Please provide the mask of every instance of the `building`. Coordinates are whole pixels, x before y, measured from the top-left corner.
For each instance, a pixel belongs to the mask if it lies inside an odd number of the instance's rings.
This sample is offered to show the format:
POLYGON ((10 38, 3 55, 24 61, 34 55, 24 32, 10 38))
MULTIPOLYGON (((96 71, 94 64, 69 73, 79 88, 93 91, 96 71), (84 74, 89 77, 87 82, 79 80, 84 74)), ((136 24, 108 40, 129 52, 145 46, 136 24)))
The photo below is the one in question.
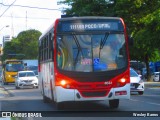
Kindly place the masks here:
POLYGON ((6 42, 10 42, 11 40, 11 36, 10 35, 6 35, 4 36, 3 37, 3 47, 4 47, 6 42))

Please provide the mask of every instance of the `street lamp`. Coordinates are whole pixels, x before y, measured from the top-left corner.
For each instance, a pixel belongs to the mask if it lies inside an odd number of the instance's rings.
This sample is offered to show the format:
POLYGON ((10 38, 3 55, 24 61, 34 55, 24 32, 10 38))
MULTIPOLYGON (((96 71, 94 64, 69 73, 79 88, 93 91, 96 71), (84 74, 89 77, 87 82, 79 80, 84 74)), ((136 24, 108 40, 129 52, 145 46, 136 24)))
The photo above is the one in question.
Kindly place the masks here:
POLYGON ((9 25, 8 25, 3 26, 0 30, 0 31, 4 29, 2 28, 9 27, 9 25))

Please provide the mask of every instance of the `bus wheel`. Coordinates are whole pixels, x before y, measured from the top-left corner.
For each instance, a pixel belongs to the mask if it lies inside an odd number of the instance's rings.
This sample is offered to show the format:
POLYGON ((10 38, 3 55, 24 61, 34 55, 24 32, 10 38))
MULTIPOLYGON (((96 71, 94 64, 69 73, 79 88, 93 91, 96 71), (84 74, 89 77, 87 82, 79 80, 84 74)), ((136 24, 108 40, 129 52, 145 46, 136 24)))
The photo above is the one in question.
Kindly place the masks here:
POLYGON ((16 89, 20 89, 20 87, 16 86, 16 89))
POLYGON ((8 85, 8 83, 7 82, 3 82, 4 85, 8 85))
POLYGON ((57 110, 63 110, 65 106, 65 102, 59 102, 57 103, 58 102, 55 103, 56 105, 57 110))
POLYGON ((43 94, 43 102, 45 103, 49 103, 50 101, 50 99, 43 94))
POLYGON ((119 99, 115 99, 113 100, 109 100, 109 104, 110 108, 118 108, 119 104, 119 99))

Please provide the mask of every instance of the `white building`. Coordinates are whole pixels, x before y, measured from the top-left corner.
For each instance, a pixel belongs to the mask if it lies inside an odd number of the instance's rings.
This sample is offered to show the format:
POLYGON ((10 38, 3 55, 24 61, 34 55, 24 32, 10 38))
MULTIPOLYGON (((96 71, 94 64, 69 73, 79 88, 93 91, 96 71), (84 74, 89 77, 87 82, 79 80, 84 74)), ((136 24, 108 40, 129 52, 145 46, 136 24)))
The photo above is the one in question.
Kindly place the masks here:
POLYGON ((11 36, 10 35, 6 35, 4 36, 3 37, 3 47, 4 47, 6 42, 10 42, 11 40, 11 36))

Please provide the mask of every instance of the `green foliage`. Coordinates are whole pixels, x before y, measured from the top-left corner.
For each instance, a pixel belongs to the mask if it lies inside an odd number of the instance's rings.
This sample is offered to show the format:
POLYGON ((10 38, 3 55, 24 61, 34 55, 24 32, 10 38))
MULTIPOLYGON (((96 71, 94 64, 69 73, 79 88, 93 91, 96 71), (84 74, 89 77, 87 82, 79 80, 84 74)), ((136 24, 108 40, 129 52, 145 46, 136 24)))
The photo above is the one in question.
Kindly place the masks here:
POLYGON ((63 9, 63 13, 66 13, 68 15, 72 15, 87 16, 94 16, 92 15, 100 16, 107 15, 104 13, 108 12, 105 10, 112 5, 109 4, 109 2, 105 2, 108 0, 104 1, 106 0, 62 0, 58 3, 60 4, 64 4, 72 7, 69 7, 64 10, 63 9))
POLYGON ((62 11, 68 15, 72 15, 76 14, 80 16, 110 16, 114 16, 123 18, 127 26, 127 30, 128 34, 132 36, 134 40, 134 46, 130 46, 129 48, 131 52, 130 53, 130 58, 134 60, 143 61, 146 63, 147 69, 147 75, 149 79, 149 61, 160 61, 160 0, 113 0, 116 2, 113 4, 108 4, 107 0, 62 0, 64 1, 59 3, 61 4, 65 4, 71 6, 62 11))
POLYGON ((2 57, 2 60, 6 59, 8 54, 24 54, 25 56, 24 60, 25 59, 37 59, 38 57, 38 40, 41 34, 41 32, 36 30, 26 30, 28 31, 23 31, 19 33, 17 37, 12 39, 11 42, 7 42, 5 45, 4 49, 4 53, 2 57))
POLYGON ((75 14, 81 16, 113 16, 122 17, 124 20, 127 26, 128 30, 128 34, 132 35, 134 39, 134 46, 130 48, 131 54, 130 52, 131 59, 143 61, 145 61, 146 55, 150 58, 148 59, 156 61, 160 60, 159 58, 160 58, 158 53, 160 53, 160 5, 160 1, 158 0, 151 0, 153 1, 147 0, 113 0, 116 2, 113 4, 109 4, 109 1, 105 0, 62 0, 58 3, 63 4, 71 6, 62 11, 68 15, 73 15, 75 14))

